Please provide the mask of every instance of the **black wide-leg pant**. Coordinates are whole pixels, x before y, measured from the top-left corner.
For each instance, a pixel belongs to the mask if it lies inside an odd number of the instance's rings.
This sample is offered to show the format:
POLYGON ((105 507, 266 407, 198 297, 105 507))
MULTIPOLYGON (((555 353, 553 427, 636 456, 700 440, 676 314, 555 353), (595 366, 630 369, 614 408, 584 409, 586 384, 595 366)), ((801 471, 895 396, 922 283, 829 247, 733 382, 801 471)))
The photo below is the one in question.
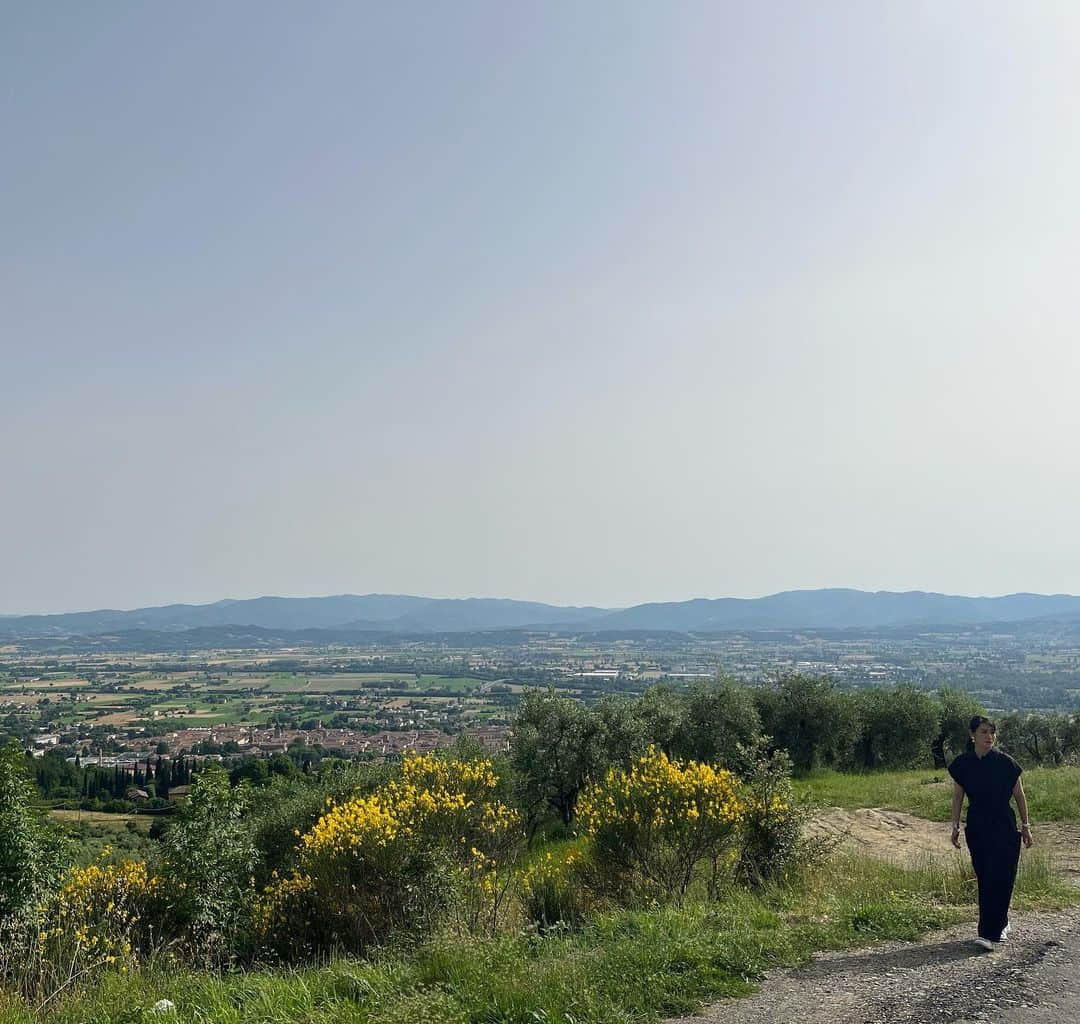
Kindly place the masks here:
POLYGON ((1000 941, 1002 931, 1008 923, 1008 912, 1017 872, 1021 843, 1021 837, 1014 824, 968 825, 965 831, 966 839, 978 884, 979 913, 978 936, 992 941, 1000 941))

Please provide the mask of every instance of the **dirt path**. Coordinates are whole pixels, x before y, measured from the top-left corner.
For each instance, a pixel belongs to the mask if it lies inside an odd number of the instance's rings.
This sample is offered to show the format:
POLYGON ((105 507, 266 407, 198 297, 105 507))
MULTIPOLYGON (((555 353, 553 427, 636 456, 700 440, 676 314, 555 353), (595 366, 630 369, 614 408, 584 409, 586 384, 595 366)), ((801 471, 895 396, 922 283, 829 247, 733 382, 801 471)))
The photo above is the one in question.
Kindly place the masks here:
MULTIPOLYGON (((699 1016, 670 1021, 666 1024, 938 1024, 1064 1024, 1080 1020, 1080 907, 1061 912, 1014 914, 1011 938, 991 954, 973 945, 973 923, 967 922, 933 934, 916 943, 891 942, 863 950, 820 954, 805 968, 771 972, 753 997, 724 1001, 703 1010, 699 1016)), ((949 842, 947 824, 930 822, 904 813, 875 809, 846 810, 830 809, 816 819, 813 830, 870 855, 906 863, 954 854, 949 842)), ((1059 869, 1080 885, 1080 825, 1042 825, 1035 838, 1059 869)))
MULTIPOLYGON (((901 863, 914 863, 929 856, 942 857, 956 854, 949 843, 949 823, 932 822, 901 812, 872 808, 853 810, 831 808, 820 815, 812 824, 811 830, 817 834, 834 837, 841 845, 883 859, 895 860, 901 863)), ((1036 849, 1047 852, 1054 866, 1075 883, 1080 885, 1080 824, 1044 823, 1035 828, 1036 849)))
POLYGON ((919 943, 889 943, 861 951, 821 954, 807 968, 770 973, 756 996, 717 1003, 697 1017, 680 1019, 667 1024, 861 1024, 1066 1024, 1080 1019, 1080 910, 1015 916, 1010 941, 991 954, 983 952, 973 945, 971 923, 932 934, 919 943))

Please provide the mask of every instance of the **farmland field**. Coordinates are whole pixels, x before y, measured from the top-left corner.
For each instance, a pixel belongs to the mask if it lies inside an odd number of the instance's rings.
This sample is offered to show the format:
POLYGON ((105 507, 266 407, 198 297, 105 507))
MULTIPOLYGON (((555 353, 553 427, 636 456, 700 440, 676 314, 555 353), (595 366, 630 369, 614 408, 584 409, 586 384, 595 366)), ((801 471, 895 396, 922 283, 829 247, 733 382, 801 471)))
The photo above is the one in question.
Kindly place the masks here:
MULTIPOLYGON (((0 663, 0 719, 7 714, 7 729, 41 754, 54 745, 66 756, 124 752, 153 757, 159 748, 173 755, 198 749, 203 754, 224 750, 238 757, 245 745, 256 743, 250 729, 267 729, 256 742, 270 746, 323 744, 337 756, 359 756, 367 751, 371 734, 403 732, 413 736, 423 730, 431 743, 473 726, 507 728, 511 707, 504 695, 523 688, 515 679, 503 681, 498 700, 490 700, 486 692, 491 679, 465 671, 439 671, 439 659, 426 659, 411 672, 395 664, 383 668, 376 659, 368 666, 309 652, 302 656, 285 652, 275 655, 209 652, 199 658, 176 655, 133 655, 110 659, 93 654, 53 660, 22 657, 0 663)), ((393 748, 398 741, 382 740, 373 749, 393 748)))
POLYGON ((76 810, 54 809, 49 812, 49 818, 60 823, 89 828, 96 826, 115 830, 126 829, 129 822, 133 822, 139 830, 145 833, 149 831, 154 816, 143 814, 121 814, 76 810))

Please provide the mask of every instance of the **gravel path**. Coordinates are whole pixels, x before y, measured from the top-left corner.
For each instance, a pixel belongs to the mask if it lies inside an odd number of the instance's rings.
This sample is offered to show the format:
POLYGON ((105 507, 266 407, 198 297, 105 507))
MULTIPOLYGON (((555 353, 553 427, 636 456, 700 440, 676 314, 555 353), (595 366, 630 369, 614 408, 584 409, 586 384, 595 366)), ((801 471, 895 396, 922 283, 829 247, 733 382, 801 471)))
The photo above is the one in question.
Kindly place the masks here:
POLYGON ((1062 912, 1014 914, 1012 936, 993 953, 982 952, 972 943, 973 925, 969 922, 931 935, 916 943, 890 943, 859 951, 821 954, 805 968, 773 972, 766 978, 759 993, 749 998, 723 1001, 703 1011, 701 1016, 668 1022, 672 1024, 922 1024, 1021 1024, 1080 1022, 1080 908, 1062 912))

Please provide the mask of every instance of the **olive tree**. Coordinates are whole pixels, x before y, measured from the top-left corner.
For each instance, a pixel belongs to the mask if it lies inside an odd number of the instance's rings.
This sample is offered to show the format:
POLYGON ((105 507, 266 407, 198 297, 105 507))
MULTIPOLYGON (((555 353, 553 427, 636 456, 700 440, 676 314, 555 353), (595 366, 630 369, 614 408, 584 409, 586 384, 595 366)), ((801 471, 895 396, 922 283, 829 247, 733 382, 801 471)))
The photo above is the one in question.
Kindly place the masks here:
POLYGON ((573 698, 557 695, 550 690, 529 692, 520 703, 512 728, 510 762, 515 774, 519 803, 528 823, 530 832, 534 832, 544 814, 552 810, 564 824, 570 824, 574 817, 578 796, 589 778, 602 762, 602 725, 599 717, 573 698))
POLYGON ((774 748, 787 750, 796 771, 807 771, 820 766, 842 768, 851 764, 860 730, 860 713, 857 701, 852 695, 840 692, 830 680, 801 675, 789 675, 779 678, 772 686, 754 692, 763 732, 769 737, 774 748))
POLYGON ((671 740, 670 753, 675 758, 720 765, 733 769, 740 763, 742 750, 755 745, 761 734, 761 719, 751 690, 726 679, 695 683, 682 699, 682 715, 677 723, 671 740))
POLYGON ((924 766, 930 762, 932 747, 940 731, 940 707, 930 694, 908 685, 893 687, 875 687, 858 692, 860 711, 860 732, 856 750, 857 764, 867 769, 900 769, 924 766))

